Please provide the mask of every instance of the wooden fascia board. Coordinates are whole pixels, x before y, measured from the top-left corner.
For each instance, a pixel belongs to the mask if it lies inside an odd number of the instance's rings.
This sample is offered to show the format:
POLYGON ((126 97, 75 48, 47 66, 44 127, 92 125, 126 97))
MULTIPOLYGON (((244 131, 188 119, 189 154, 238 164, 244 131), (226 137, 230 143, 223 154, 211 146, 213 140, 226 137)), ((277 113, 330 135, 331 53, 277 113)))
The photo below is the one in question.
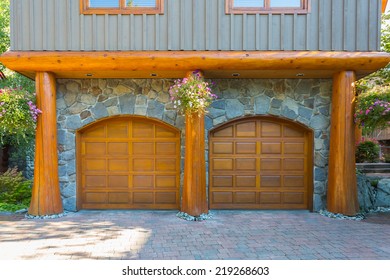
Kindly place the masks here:
POLYGON ((388 2, 388 0, 382 0, 382 13, 385 13, 388 2))
MULTIPOLYGON (((314 71, 341 71, 345 70, 366 73, 373 72, 386 66, 390 61, 390 54, 381 52, 333 52, 311 51, 250 51, 246 52, 238 51, 143 51, 115 52, 51 52, 47 51, 39 52, 24 52, 10 51, 3 54, 0 59, 3 64, 10 69, 19 72, 52 72, 56 74, 61 73, 84 72, 107 72, 111 73, 129 71, 129 79, 133 73, 145 71, 165 71, 175 73, 183 71, 187 72, 197 69, 205 71, 241 71, 252 70, 257 71, 290 70, 303 71, 307 70, 314 71)), ((284 78, 282 73, 280 78, 284 78)))

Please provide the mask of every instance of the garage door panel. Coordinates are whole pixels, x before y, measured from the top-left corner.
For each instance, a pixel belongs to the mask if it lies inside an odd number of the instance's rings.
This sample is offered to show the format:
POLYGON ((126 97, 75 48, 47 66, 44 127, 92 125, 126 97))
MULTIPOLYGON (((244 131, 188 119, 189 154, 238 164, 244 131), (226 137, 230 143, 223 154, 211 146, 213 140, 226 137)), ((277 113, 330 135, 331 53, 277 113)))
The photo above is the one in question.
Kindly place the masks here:
POLYGON ((177 151, 177 147, 176 143, 168 142, 164 143, 156 143, 156 154, 159 155, 175 155, 177 151))
POLYGON ((168 176, 156 176, 156 188, 171 188, 176 189, 177 187, 177 183, 176 176, 172 175, 171 176, 167 175, 168 176))
POLYGON ((247 176, 237 175, 236 178, 236 187, 239 188, 256 188, 256 185, 257 179, 256 175, 251 175, 247 176))
POLYGON ((83 133, 83 137, 88 138, 105 138, 106 136, 105 130, 106 132, 106 126, 102 126, 98 127, 94 127, 89 129, 83 133))
POLYGON ((256 192, 238 192, 234 193, 234 203, 241 204, 256 204, 256 192))
POLYGON ((106 169, 106 163, 105 159, 85 159, 83 164, 85 172, 86 171, 105 171, 106 169))
POLYGON ((225 138, 234 137, 234 129, 233 125, 226 127, 217 131, 213 133, 213 137, 218 138, 225 138))
POLYGON ((102 175, 87 175, 89 176, 85 176, 85 187, 88 188, 105 188, 107 184, 106 180, 106 176, 102 175))
POLYGON ((213 153, 216 154, 233 154, 234 150, 233 149, 233 143, 231 142, 215 142, 217 143, 213 143, 213 153))
POLYGON ((108 171, 114 171, 118 172, 122 171, 124 172, 128 171, 130 167, 129 164, 128 159, 109 159, 108 162, 108 171))
POLYGON ((114 189, 123 188, 127 189, 128 187, 128 183, 129 179, 128 176, 118 175, 109 175, 108 178, 108 188, 114 189))
POLYGON ((179 209, 179 187, 180 169, 179 165, 180 157, 180 134, 178 130, 162 123, 138 116, 107 119, 96 124, 80 133, 80 149, 78 156, 78 164, 81 164, 81 175, 79 179, 81 202, 78 202, 78 207, 88 209, 179 209))
POLYGON ((286 171, 304 171, 304 159, 302 158, 298 159, 292 158, 286 158, 288 159, 284 159, 283 164, 283 169, 286 171))
POLYGON ((158 126, 157 125, 155 129, 156 137, 157 138, 177 138, 178 134, 178 132, 174 131, 171 129, 163 127, 158 126))
POLYGON ((86 142, 85 145, 85 154, 88 154, 89 156, 98 155, 105 155, 106 153, 106 143, 96 142, 86 142))
POLYGON ((127 155, 128 153, 128 143, 126 142, 112 142, 107 144, 108 148, 108 154, 111 155, 127 155))
POLYGON ((270 137, 281 137, 282 133, 282 126, 279 124, 271 122, 261 122, 261 137, 265 137, 263 138, 270 137))
POLYGON ((303 204, 304 202, 304 193, 298 193, 300 192, 294 193, 287 192, 283 194, 283 202, 286 204, 303 204))
MULTIPOLYGON (((236 145, 236 154, 240 155, 241 154, 256 154, 257 152, 257 146, 256 142, 237 142, 236 145)), ((233 149, 232 152, 230 153, 233 153, 233 149)))
POLYGON ((261 154, 281 154, 282 149, 282 145, 281 142, 273 143, 266 142, 262 142, 261 145, 261 154))
POLYGON ((263 204, 281 204, 282 200, 282 196, 280 192, 261 192, 260 195, 260 203, 263 204))
POLYGON ((236 137, 256 137, 256 122, 254 121, 248 121, 250 122, 241 123, 236 125, 236 137))
POLYGON ((117 123, 115 124, 108 124, 107 127, 107 137, 110 138, 128 138, 128 126, 127 124, 117 123))
POLYGON ((217 171, 229 170, 233 170, 233 159, 218 159, 218 158, 213 160, 213 169, 217 171))
POLYGON ((260 184, 262 188, 271 187, 280 187, 281 185, 281 176, 270 176, 262 175, 260 179, 260 184))
POLYGON ((136 171, 154 171, 154 159, 152 158, 135 158, 137 159, 133 159, 133 170, 136 171))
POLYGON ((108 196, 108 203, 113 204, 121 204, 126 203, 126 204, 130 202, 130 198, 128 193, 126 192, 122 192, 124 193, 109 193, 108 196))
POLYGON ((284 143, 284 154, 303 154, 305 151, 304 147, 304 143, 290 143, 286 142, 288 143, 284 143))
POLYGON ((292 175, 290 176, 284 176, 284 186, 287 187, 297 187, 304 188, 304 183, 305 185, 304 179, 304 175, 292 176, 292 175))
POLYGON ((236 163, 235 168, 236 170, 249 171, 256 171, 257 169, 256 159, 254 158, 239 158, 235 160, 236 163))
POLYGON ((133 193, 133 203, 136 204, 153 204, 154 202, 154 194, 150 192, 137 192, 133 193))
POLYGON ((133 155, 154 155, 154 143, 136 142, 132 144, 132 151, 133 155))
POLYGON ((227 175, 225 176, 213 176, 212 178, 213 186, 217 188, 220 187, 233 187, 233 176, 231 175, 227 175))
POLYGON ((176 194, 175 192, 158 192, 160 193, 156 193, 155 202, 155 203, 160 204, 175 204, 177 203, 176 194))
POLYGON ((108 199, 108 197, 107 193, 97 193, 89 192, 85 194, 85 201, 86 203, 101 204, 107 203, 108 199))
POLYGON ((132 133, 132 137, 135 138, 153 138, 155 137, 154 132, 154 125, 146 122, 133 122, 133 126, 132 129, 133 129, 132 133))
POLYGON ((303 131, 299 130, 298 130, 295 128, 291 127, 287 125, 284 126, 283 136, 287 138, 292 137, 296 138, 296 137, 300 138, 304 138, 305 135, 303 131))
POLYGON ((161 158, 163 159, 157 159, 156 162, 156 171, 176 171, 177 164, 176 163, 176 159, 167 159, 161 158))
POLYGON ((136 189, 144 188, 151 189, 154 187, 154 176, 152 175, 134 175, 133 178, 133 188, 136 189))
POLYGON ((311 146, 309 136, 310 132, 306 133, 304 129, 287 121, 269 117, 249 117, 248 120, 241 119, 222 126, 211 132, 209 137, 210 151, 209 157, 210 161, 210 183, 209 188, 210 208, 221 209, 306 209, 310 206, 308 201, 310 181, 306 178, 311 175, 305 170, 312 170, 312 157, 311 153, 307 153, 307 147, 311 146), (233 152, 230 143, 234 143, 233 152))
POLYGON ((212 196, 213 203, 218 204, 232 204, 233 202, 233 193, 231 192, 214 192, 212 196))
POLYGON ((267 159, 261 159, 260 170, 263 171, 276 171, 280 172, 281 166, 281 159, 271 159, 265 158, 267 159))

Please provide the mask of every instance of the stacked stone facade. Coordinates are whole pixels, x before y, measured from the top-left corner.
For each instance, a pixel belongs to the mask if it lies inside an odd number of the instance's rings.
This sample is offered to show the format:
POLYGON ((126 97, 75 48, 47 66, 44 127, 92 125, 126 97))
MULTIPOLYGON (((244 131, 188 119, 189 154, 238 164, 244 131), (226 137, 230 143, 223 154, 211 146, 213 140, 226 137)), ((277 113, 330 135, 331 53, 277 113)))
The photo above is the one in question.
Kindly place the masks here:
MULTIPOLYGON (((161 79, 89 79, 71 80, 59 79, 57 83, 57 111, 58 133, 59 173, 62 198, 65 210, 76 211, 76 131, 86 125, 105 118, 117 115, 138 115, 158 119, 178 128, 182 131, 182 158, 184 155, 185 131, 184 117, 177 112, 170 100, 168 90, 175 80, 161 79)), ((314 167, 314 192, 313 203, 315 211, 325 208, 327 181, 327 171, 329 148, 330 110, 332 87, 332 80, 292 79, 227 79, 223 80, 215 80, 216 86, 214 91, 219 97, 211 106, 205 120, 206 134, 217 126, 240 117, 259 115, 272 115, 303 124, 314 131, 314 149, 313 153, 314 167)), ((206 149, 206 161, 209 153, 206 149)), ((209 164, 206 162, 206 171, 209 164)))

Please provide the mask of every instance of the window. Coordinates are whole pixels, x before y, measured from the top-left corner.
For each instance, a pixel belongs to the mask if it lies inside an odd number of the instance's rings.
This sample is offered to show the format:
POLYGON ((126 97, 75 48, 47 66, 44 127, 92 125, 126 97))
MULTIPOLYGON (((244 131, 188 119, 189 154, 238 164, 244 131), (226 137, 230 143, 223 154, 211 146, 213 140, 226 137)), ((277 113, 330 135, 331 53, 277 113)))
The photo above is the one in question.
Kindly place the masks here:
POLYGON ((241 14, 246 13, 250 14, 263 13, 299 13, 307 13, 309 9, 309 0, 226 0, 226 13, 241 14))
POLYGON ((154 14, 163 13, 164 8, 163 5, 163 0, 80 0, 81 10, 82 14, 154 14))

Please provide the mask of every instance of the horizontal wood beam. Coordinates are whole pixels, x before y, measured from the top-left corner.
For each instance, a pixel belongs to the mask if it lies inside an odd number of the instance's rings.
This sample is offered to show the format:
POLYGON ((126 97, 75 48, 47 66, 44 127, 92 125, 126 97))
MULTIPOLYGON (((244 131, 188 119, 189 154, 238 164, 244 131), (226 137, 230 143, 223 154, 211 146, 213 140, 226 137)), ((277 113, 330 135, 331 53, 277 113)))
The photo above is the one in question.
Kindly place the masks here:
POLYGON ((251 75, 246 77, 257 77, 256 71, 272 73, 273 78, 283 78, 291 76, 304 77, 299 73, 307 71, 310 78, 310 71, 326 73, 326 77, 340 71, 355 71, 358 76, 366 75, 386 66, 390 61, 390 55, 382 52, 332 52, 310 51, 250 51, 246 52, 238 51, 149 51, 109 52, 22 52, 10 51, 5 53, 0 57, 0 61, 9 69, 29 75, 32 73, 45 71, 55 73, 57 77, 72 78, 72 73, 79 76, 96 78, 101 76, 116 77, 117 73, 121 77, 150 77, 151 73, 160 71, 165 78, 175 78, 180 73, 185 73, 194 69, 200 69, 204 71, 206 77, 220 76, 225 78, 232 75, 232 71, 249 71, 251 75))

